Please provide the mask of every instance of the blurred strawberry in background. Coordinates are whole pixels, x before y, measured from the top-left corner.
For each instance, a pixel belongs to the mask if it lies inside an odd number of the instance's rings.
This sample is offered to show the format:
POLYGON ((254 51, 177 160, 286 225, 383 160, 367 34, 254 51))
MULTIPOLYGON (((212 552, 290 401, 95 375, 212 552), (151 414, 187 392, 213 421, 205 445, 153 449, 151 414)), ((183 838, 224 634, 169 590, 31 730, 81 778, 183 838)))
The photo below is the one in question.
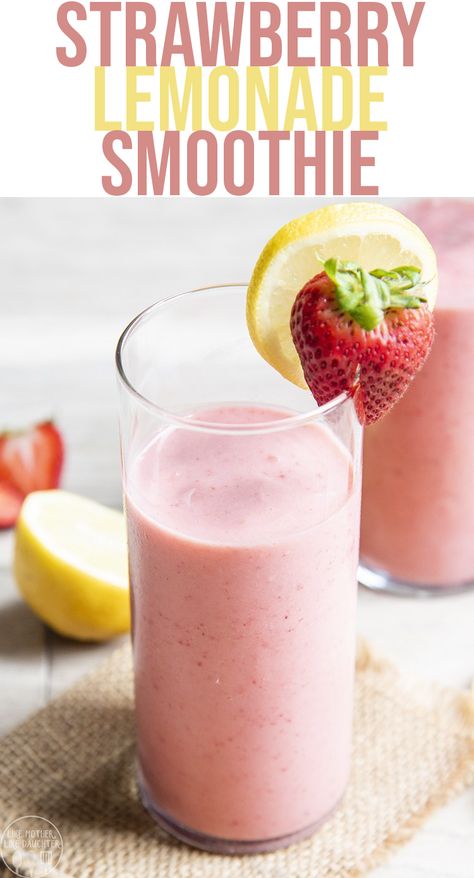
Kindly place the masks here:
POLYGON ((3 432, 0 436, 0 528, 5 529, 13 526, 17 519, 24 497, 33 491, 57 488, 59 484, 64 460, 64 444, 61 434, 52 421, 46 421, 24 430, 3 432))

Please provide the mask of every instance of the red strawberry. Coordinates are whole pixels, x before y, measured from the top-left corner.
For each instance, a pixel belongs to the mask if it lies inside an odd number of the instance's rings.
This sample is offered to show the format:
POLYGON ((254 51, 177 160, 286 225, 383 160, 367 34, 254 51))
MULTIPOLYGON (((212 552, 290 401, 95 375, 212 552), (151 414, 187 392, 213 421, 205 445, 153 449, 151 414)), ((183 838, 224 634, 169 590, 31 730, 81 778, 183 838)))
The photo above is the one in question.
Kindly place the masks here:
POLYGON ((0 529, 10 528, 15 524, 23 501, 23 495, 17 489, 5 482, 0 482, 0 529))
POLYGON ((385 414, 400 398, 428 356, 434 337, 433 317, 422 297, 414 292, 420 285, 420 270, 410 267, 401 267, 389 272, 379 270, 369 273, 356 264, 337 260, 327 260, 325 270, 307 283, 297 296, 291 313, 291 333, 302 364, 306 381, 318 404, 325 404, 343 391, 352 390, 359 419, 364 424, 373 423, 385 414))
POLYGON ((9 523, 3 527, 9 526, 15 522, 19 508, 15 511, 15 498, 21 500, 31 491, 54 488, 58 486, 63 464, 64 448, 61 435, 52 422, 45 422, 23 431, 7 432, 0 434, 0 527, 3 520, 9 523))

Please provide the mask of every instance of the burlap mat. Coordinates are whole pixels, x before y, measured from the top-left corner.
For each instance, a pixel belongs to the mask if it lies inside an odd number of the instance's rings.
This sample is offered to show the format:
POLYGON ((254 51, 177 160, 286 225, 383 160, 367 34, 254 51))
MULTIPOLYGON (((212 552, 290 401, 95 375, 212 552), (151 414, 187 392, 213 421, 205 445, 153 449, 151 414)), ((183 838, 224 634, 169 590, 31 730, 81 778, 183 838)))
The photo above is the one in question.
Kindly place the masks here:
POLYGON ((0 742, 0 828, 21 815, 36 814, 49 818, 59 828, 65 844, 59 874, 79 878, 310 878, 349 878, 365 875, 399 845, 408 840, 433 809, 445 803, 474 780, 474 695, 407 683, 386 661, 375 659, 364 644, 359 650, 356 696, 353 768, 351 783, 341 808, 315 837, 276 853, 246 857, 217 856, 195 851, 168 838, 158 831, 138 801, 134 772, 130 655, 128 647, 120 648, 104 665, 0 742))

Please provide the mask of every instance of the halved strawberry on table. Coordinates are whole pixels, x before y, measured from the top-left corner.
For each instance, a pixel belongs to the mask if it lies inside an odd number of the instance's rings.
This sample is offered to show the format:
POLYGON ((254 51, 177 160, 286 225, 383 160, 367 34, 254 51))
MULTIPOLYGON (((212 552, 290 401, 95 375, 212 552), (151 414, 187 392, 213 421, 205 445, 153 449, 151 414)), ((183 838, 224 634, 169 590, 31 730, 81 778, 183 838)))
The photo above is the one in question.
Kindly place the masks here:
POLYGON ((323 405, 344 391, 352 391, 358 416, 362 424, 371 424, 387 413, 402 396, 428 356, 434 337, 434 320, 423 293, 420 270, 411 266, 402 266, 389 271, 378 269, 368 272, 356 263, 330 258, 324 264, 324 270, 308 281, 298 294, 293 305, 290 323, 292 338, 299 356, 307 384, 319 405, 323 405))
POLYGON ((17 489, 7 482, 0 480, 0 529, 11 528, 18 518, 24 497, 17 489))
POLYGON ((25 430, 9 431, 0 434, 0 529, 12 527, 16 522, 24 497, 33 491, 56 488, 59 484, 64 460, 64 444, 61 434, 52 421, 45 421, 25 430))

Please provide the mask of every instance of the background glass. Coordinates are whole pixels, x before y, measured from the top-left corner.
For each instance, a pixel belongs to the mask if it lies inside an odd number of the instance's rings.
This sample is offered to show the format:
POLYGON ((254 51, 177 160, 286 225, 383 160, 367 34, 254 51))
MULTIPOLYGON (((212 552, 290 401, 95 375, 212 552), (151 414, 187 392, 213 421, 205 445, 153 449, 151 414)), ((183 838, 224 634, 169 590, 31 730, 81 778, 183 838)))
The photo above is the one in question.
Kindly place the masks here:
POLYGON ((438 199, 407 203, 406 212, 426 233, 438 256, 439 289, 435 312, 435 341, 427 362, 403 398, 386 417, 365 431, 360 582, 373 588, 420 596, 452 594, 474 588, 474 452, 472 438, 474 434, 474 297, 471 268, 474 249, 474 204, 463 200, 438 199))

